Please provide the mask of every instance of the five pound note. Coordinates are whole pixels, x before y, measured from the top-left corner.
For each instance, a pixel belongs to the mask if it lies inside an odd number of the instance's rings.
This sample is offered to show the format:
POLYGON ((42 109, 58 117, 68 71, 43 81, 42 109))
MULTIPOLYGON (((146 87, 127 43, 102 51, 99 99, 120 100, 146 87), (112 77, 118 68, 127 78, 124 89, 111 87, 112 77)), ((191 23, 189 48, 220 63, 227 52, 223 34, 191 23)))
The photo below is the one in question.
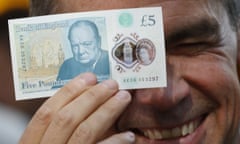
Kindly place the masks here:
POLYGON ((14 79, 15 95, 17 100, 45 97, 53 95, 57 90, 63 86, 69 81, 78 75, 85 72, 91 72, 95 73, 99 82, 110 78, 117 81, 120 89, 136 89, 162 87, 166 87, 166 68, 164 38, 162 11, 161 7, 150 7, 148 8, 141 8, 112 10, 88 12, 61 14, 35 17, 11 20, 9 20, 9 26, 11 53, 14 79))

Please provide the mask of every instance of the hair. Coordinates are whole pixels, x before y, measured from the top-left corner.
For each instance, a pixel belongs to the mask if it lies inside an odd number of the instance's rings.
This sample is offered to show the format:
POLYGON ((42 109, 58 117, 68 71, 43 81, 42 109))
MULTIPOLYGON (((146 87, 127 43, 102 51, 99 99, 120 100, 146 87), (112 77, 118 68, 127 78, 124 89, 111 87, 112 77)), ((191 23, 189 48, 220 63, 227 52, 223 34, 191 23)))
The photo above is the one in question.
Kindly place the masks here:
MULTIPOLYGON (((30 0, 30 15, 33 16, 45 15, 52 14, 55 12, 58 6, 56 3, 58 1, 54 0, 30 0)), ((216 2, 218 1, 222 3, 223 6, 226 10, 228 14, 230 21, 231 24, 234 28, 238 28, 240 25, 239 23, 240 19, 240 0, 216 0, 216 2)))
POLYGON ((54 13, 55 7, 54 5, 57 5, 53 3, 57 2, 54 0, 30 0, 30 6, 29 13, 30 11, 30 16, 34 16, 47 15, 53 13, 54 13))
POLYGON ((220 0, 223 6, 223 8, 224 6, 226 10, 230 20, 230 22, 234 28, 239 29, 240 23, 240 0, 220 0))
POLYGON ((99 41, 100 39, 100 37, 98 29, 95 23, 91 21, 87 20, 79 20, 75 22, 70 26, 70 27, 68 35, 68 39, 70 40, 70 36, 73 29, 77 27, 88 26, 93 30, 96 40, 99 41))

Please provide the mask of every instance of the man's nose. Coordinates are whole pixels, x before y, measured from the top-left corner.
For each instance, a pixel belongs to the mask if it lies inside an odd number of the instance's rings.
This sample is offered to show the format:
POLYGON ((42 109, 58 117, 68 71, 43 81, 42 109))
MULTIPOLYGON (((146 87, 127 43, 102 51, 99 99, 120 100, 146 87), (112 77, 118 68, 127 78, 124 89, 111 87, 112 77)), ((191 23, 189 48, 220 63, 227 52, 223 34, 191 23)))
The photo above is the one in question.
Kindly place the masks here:
POLYGON ((182 71, 185 71, 181 67, 181 63, 178 63, 178 59, 168 57, 167 62, 167 87, 161 88, 146 89, 136 90, 132 92, 133 96, 133 100, 135 104, 153 106, 161 111, 164 111, 170 109, 174 107, 182 101, 182 100, 190 95, 190 88, 189 84, 184 78, 182 71))
POLYGON ((79 42, 77 52, 81 54, 82 54, 86 51, 85 50, 84 46, 80 43, 79 42))

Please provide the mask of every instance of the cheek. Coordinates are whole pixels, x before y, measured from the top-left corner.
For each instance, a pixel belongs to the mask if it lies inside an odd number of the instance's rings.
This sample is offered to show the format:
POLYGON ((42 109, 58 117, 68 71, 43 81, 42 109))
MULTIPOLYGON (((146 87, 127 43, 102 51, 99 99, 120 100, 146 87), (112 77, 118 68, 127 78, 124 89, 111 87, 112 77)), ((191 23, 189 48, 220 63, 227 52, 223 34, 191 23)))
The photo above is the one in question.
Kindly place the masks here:
POLYGON ((76 54, 78 53, 77 50, 73 50, 73 53, 76 54))
POLYGON ((203 56, 195 59, 189 60, 188 60, 187 64, 182 64, 185 65, 182 69, 183 69, 182 76, 186 81, 205 95, 208 96, 216 101, 220 104, 221 103, 225 103, 227 99, 233 99, 235 94, 234 94, 237 90, 237 86, 238 84, 236 80, 237 80, 237 76, 235 72, 233 67, 226 61, 217 59, 218 58, 211 58, 203 56))
POLYGON ((225 129, 224 131, 230 133, 234 131, 238 125, 240 110, 239 104, 240 104, 240 88, 237 74, 232 65, 229 61, 220 60, 216 58, 212 59, 208 59, 194 60, 188 63, 183 74, 183 78, 193 87, 199 91, 208 99, 218 104, 218 107, 212 116, 211 121, 212 125, 215 125, 217 128, 213 130, 217 133, 216 129, 217 129, 221 132, 222 131, 218 129, 225 129))
POLYGON ((98 50, 98 46, 96 45, 94 45, 88 48, 90 49, 88 49, 90 52, 92 54, 95 56, 95 54, 96 54, 98 50))
POLYGON ((92 56, 96 55, 95 54, 96 49, 94 47, 91 47, 87 48, 88 53, 92 56))
POLYGON ((75 47, 74 48, 73 46, 72 51, 75 55, 77 52, 77 48, 75 47))
MULTIPOLYGON (((208 131, 208 136, 214 136, 218 137, 219 135, 222 137, 231 137, 236 131, 239 124, 240 104, 240 88, 238 79, 237 74, 234 67, 226 61, 215 58, 211 58, 209 59, 193 60, 187 64, 186 64, 185 68, 185 72, 183 73, 183 77, 190 85, 196 89, 201 93, 208 99, 213 101, 218 104, 217 109, 212 113, 208 119, 208 127, 212 127, 212 129, 208 131)), ((223 139, 220 136, 219 139, 223 139)))

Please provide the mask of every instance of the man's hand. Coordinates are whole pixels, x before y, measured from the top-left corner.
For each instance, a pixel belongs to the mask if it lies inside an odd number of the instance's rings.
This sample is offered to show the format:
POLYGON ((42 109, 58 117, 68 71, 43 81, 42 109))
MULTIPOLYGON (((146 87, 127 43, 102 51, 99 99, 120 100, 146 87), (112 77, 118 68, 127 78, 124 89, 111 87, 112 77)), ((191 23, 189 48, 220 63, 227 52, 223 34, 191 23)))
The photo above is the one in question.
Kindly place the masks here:
POLYGON ((100 142, 99 141, 115 122, 116 120, 131 100, 131 97, 129 93, 125 91, 118 91, 118 86, 116 82, 112 80, 108 80, 98 84, 96 84, 96 77, 90 73, 86 73, 75 78, 58 91, 55 95, 48 99, 40 108, 33 117, 25 131, 20 141, 20 144, 38 144, 40 143, 45 144, 49 143, 50 144, 91 144, 95 143, 106 144, 130 144, 134 142, 134 134, 130 132, 116 134, 100 142))

